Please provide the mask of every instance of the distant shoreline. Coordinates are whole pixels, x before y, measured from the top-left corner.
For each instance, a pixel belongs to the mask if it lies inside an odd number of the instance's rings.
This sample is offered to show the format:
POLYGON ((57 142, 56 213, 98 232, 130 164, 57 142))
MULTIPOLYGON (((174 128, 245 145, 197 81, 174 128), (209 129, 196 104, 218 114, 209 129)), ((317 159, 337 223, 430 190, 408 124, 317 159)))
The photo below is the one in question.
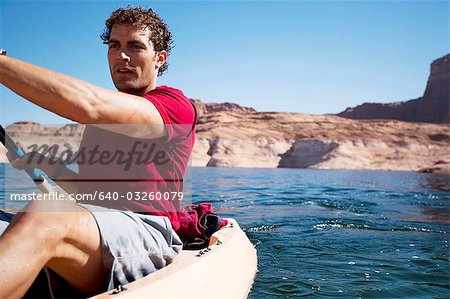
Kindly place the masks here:
MULTIPOLYGON (((277 167, 244 167, 234 166, 230 167, 216 166, 191 166, 191 168, 231 168, 254 169, 297 169, 312 170, 316 170, 320 171, 320 170, 353 171, 372 171, 401 172, 411 172, 429 174, 434 174, 446 176, 450 176, 450 165, 445 165, 445 167, 423 168, 425 169, 415 170, 412 169, 410 170, 382 169, 375 169, 355 168, 349 169, 351 168, 311 168, 277 167)), ((0 161, 0 165, 5 164, 10 164, 10 162, 0 161)))

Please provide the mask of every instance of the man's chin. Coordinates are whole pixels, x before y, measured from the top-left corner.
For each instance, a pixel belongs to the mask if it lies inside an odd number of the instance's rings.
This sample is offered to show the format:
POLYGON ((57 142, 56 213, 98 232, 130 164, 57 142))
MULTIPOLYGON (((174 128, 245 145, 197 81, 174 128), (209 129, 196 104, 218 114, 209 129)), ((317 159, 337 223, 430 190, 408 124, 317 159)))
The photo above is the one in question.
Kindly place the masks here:
POLYGON ((138 95, 145 95, 146 91, 147 90, 149 85, 146 85, 147 82, 141 82, 139 83, 134 80, 113 80, 115 86, 118 91, 131 94, 138 95))
POLYGON ((141 95, 145 94, 146 87, 142 88, 130 85, 116 85, 117 90, 121 92, 136 95, 141 95))

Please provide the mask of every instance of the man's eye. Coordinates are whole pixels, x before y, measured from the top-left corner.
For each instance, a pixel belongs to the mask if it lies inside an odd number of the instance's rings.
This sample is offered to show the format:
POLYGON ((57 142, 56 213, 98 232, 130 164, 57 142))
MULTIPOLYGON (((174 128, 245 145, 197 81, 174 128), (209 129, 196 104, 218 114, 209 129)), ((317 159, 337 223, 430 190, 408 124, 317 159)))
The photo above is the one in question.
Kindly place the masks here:
POLYGON ((139 45, 131 45, 131 48, 134 49, 144 49, 139 45))
POLYGON ((110 44, 108 45, 109 49, 113 49, 118 47, 118 45, 116 44, 110 44))

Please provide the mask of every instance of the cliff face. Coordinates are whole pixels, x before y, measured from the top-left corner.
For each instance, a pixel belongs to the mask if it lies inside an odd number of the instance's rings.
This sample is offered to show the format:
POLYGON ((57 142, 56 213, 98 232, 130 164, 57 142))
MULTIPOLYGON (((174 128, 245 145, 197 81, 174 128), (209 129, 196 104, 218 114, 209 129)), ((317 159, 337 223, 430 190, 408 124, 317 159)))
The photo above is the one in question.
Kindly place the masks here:
POLYGON ((449 100, 449 94, 450 70, 450 54, 447 55, 432 62, 431 66, 430 75, 428 80, 426 89, 424 93, 423 98, 432 99, 444 99, 449 100))
POLYGON ((224 103, 205 103, 200 100, 196 99, 191 99, 191 100, 195 107, 197 111, 197 116, 199 117, 205 115, 203 114, 208 114, 220 112, 224 111, 233 112, 256 112, 256 110, 252 108, 241 106, 237 104, 233 103, 226 102, 224 103))
POLYGON ((432 62, 426 89, 423 96, 419 98, 405 102, 390 103, 386 104, 374 103, 366 103, 354 108, 349 108, 337 115, 353 119, 393 119, 414 122, 443 123, 450 123, 450 110, 449 106, 450 98, 449 92, 450 88, 450 54, 432 62))
POLYGON ((335 116, 325 116, 294 113, 254 113, 220 112, 200 117, 197 132, 197 139, 194 150, 193 166, 244 167, 277 167, 331 169, 411 170, 416 172, 425 168, 430 171, 449 168, 450 164, 450 137, 449 132, 450 126, 442 124, 424 124, 403 122, 392 120, 382 120, 376 121, 347 119, 335 116))

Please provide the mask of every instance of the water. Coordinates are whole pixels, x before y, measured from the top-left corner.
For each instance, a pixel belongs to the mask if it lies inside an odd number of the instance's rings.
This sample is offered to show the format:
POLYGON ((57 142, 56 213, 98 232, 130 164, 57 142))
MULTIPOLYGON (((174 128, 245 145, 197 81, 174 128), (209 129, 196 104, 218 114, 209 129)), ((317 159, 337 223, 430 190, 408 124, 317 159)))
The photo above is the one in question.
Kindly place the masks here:
MULTIPOLYGON (((361 171, 339 171, 282 169, 194 168, 193 173, 193 192, 195 202, 212 202, 221 215, 236 218, 257 249, 259 269, 249 298, 293 298, 305 296, 328 298, 332 297, 349 298, 450 298, 449 270, 450 196, 448 192, 448 180, 430 175, 409 172, 361 171)), ((29 184, 18 173, 17 178, 6 177, 7 184, 15 184, 17 191, 29 184)))
POLYGON ((446 298, 450 297, 449 282, 449 247, 450 195, 431 186, 448 187, 448 181, 440 181, 438 177, 410 172, 358 171, 327 171, 291 169, 248 169, 196 168, 193 174, 194 193, 199 201, 212 201, 222 215, 237 219, 257 248, 259 269, 250 298, 292 298, 304 296, 328 298, 332 297, 349 298, 446 298))

